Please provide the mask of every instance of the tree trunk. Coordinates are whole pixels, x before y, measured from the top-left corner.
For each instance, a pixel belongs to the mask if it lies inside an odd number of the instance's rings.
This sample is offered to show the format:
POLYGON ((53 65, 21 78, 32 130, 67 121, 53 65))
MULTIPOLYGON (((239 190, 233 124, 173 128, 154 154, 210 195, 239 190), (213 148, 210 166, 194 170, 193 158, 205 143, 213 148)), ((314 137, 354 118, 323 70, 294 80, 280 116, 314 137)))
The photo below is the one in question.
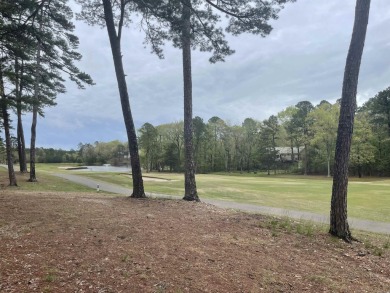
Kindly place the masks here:
POLYGON ((386 110, 387 118, 387 125, 388 135, 390 138, 390 106, 388 101, 387 100, 386 106, 387 112, 386 110))
POLYGON ((330 217, 330 228, 329 233, 348 242, 353 240, 347 219, 347 200, 348 172, 350 149, 353 130, 355 110, 356 110, 356 96, 361 59, 363 51, 369 15, 370 4, 370 0, 356 0, 355 19, 351 41, 345 67, 341 103, 340 114, 336 145, 334 170, 330 217))
POLYGON ((7 98, 6 98, 4 90, 4 85, 3 80, 2 69, 0 66, 0 104, 2 112, 3 124, 6 142, 6 150, 8 170, 10 186, 17 186, 17 183, 13 165, 12 146, 10 132, 10 124, 9 119, 7 98))
POLYGON ((230 157, 229 150, 225 150, 225 171, 228 172, 229 172, 229 165, 230 157))
POLYGON ((251 147, 249 146, 248 154, 247 159, 247 163, 246 161, 247 165, 247 171, 249 174, 250 170, 250 165, 251 161, 250 163, 251 153, 251 147))
MULTIPOLYGON (((138 198, 142 198, 146 197, 145 195, 140 162, 138 150, 138 146, 135 128, 132 116, 130 105, 129 98, 123 65, 121 51, 121 47, 120 43, 121 39, 121 25, 119 25, 119 32, 117 36, 115 27, 112 9, 110 0, 103 0, 105 19, 113 57, 114 64, 120 97, 125 126, 126 128, 131 162, 133 185, 133 192, 131 197, 138 198)), ((124 14, 124 2, 121 2, 122 8, 121 14, 124 14)))
POLYGON ((214 127, 214 139, 212 148, 211 165, 211 171, 215 171, 215 159, 216 149, 217 139, 216 124, 214 127))
POLYGON ((13 166, 13 162, 12 147, 10 132, 9 115, 7 109, 7 101, 6 101, 2 99, 2 105, 3 125, 5 134, 6 142, 6 147, 7 161, 10 186, 17 186, 17 183, 15 174, 13 166))
POLYGON ((274 164, 274 175, 278 174, 277 173, 277 165, 275 161, 276 149, 275 135, 273 133, 272 135, 272 141, 273 147, 274 161, 273 166, 274 164))
POLYGON ((307 152, 308 145, 306 144, 304 144, 305 151, 304 162, 304 173, 305 177, 307 175, 308 163, 308 150, 307 152))
POLYGON ((176 145, 177 149, 177 161, 178 169, 181 170, 181 147, 182 145, 180 143, 180 137, 177 137, 176 145))
MULTIPOLYGON (((35 148, 36 140, 36 133, 37 119, 39 99, 39 94, 40 74, 41 54, 41 44, 38 42, 36 61, 35 75, 34 88, 34 92, 32 118, 31 132, 30 147, 30 177, 28 181, 33 182, 37 182, 35 168, 36 152, 35 148)), ((42 27, 42 19, 40 25, 40 31, 42 27)))
POLYGON ((17 108, 18 106, 17 113, 17 117, 18 121, 17 122, 17 133, 18 151, 19 161, 20 173, 24 173, 28 172, 27 167, 26 157, 25 144, 24 130, 23 129, 22 116, 20 108, 19 102, 18 100, 17 108))
POLYGON ((23 69, 23 62, 22 65, 21 72, 19 72, 19 65, 17 57, 15 60, 15 75, 16 73, 15 87, 17 107, 17 140, 18 152, 20 172, 25 174, 27 171, 27 167, 25 149, 25 142, 23 126, 22 119, 22 100, 21 102, 23 87, 22 83, 23 69))
POLYGON ((331 171, 330 173, 330 168, 331 152, 331 146, 328 144, 326 144, 327 158, 327 177, 330 177, 331 171))
POLYGON ((193 134, 192 111, 192 84, 191 61, 191 29, 190 25, 191 9, 191 0, 185 0, 183 3, 182 19, 183 23, 182 30, 182 47, 183 69, 184 95, 184 132, 185 154, 185 191, 184 200, 193 201, 199 201, 196 185, 193 152, 193 134))

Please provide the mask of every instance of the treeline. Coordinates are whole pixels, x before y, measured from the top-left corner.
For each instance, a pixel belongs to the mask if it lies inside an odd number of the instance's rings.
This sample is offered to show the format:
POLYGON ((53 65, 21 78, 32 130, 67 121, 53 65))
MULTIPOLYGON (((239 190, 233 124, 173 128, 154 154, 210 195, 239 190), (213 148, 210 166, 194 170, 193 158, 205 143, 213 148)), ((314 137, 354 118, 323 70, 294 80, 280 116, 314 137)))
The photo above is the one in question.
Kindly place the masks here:
MULTIPOLYGON (((271 173, 280 172, 288 172, 304 174, 322 174, 331 175, 334 161, 335 146, 340 108, 339 102, 332 104, 324 100, 316 106, 306 100, 289 107, 265 120, 261 121, 250 118, 245 119, 241 125, 232 125, 218 117, 213 117, 206 121, 199 117, 193 119, 193 139, 195 164, 197 173, 217 172, 221 171, 228 172, 240 171, 245 172, 254 172, 261 170, 271 173)), ((372 98, 357 110, 351 151, 350 174, 358 176, 365 176, 376 175, 381 176, 390 175, 390 114, 390 87, 372 98)), ((142 163, 143 167, 146 171, 157 170, 183 171, 184 165, 183 122, 177 122, 155 126, 146 122, 138 131, 142 163)))
MULTIPOLYGON (((269 173, 284 172, 300 174, 318 174, 331 175, 333 169, 335 146, 340 106, 338 102, 332 104, 324 100, 316 106, 307 101, 302 101, 262 121, 250 118, 245 119, 241 125, 232 125, 220 118, 215 116, 205 122, 200 116, 193 119, 194 154, 196 173, 221 172, 250 172, 265 171, 269 173)), ((351 151, 350 174, 356 176, 390 176, 390 104, 390 87, 379 93, 357 109, 351 151)), ((146 122, 138 131, 138 138, 142 166, 145 171, 161 171, 182 172, 184 168, 184 146, 183 121, 155 126, 146 122)), ((77 150, 65 150, 49 148, 36 148, 36 161, 40 163, 77 163, 85 165, 96 165, 109 164, 118 166, 129 164, 128 143, 115 140, 110 142, 79 143, 77 150)), ((2 150, 2 161, 5 161, 5 151, 2 150)), ((16 142, 14 151, 16 155, 16 142)))
POLYGON ((80 143, 78 146, 78 159, 85 165, 97 165, 110 164, 114 166, 121 166, 126 165, 127 167, 130 163, 130 158, 127 143, 123 143, 117 140, 109 142, 96 142, 93 144, 88 143, 84 144, 80 143))
MULTIPOLYGON (((60 149, 48 148, 39 147, 35 149, 36 163, 82 163, 82 161, 79 155, 79 152, 75 150, 71 149, 72 150, 64 150, 60 149)), ((29 160, 29 149, 27 149, 27 154, 26 159, 29 160)), ((19 163, 19 162, 16 155, 15 158, 15 163, 19 163)))
MULTIPOLYGON (((82 165, 97 165, 110 164, 114 166, 118 166, 129 165, 129 161, 128 148, 126 143, 123 143, 117 140, 109 142, 96 142, 92 144, 88 143, 80 143, 77 150, 72 149, 68 150, 49 148, 37 147, 35 151, 36 163, 76 163, 82 165)), ((4 143, 0 139, 0 162, 5 163, 7 159, 4 143)), ((13 155, 15 164, 19 163, 17 152, 17 145, 13 143, 13 155)), ((27 154, 26 159, 29 160, 29 149, 26 149, 27 154)))
MULTIPOLYGON (((38 163, 82 163, 83 161, 80 155, 79 151, 73 149, 69 150, 57 149, 51 148, 35 147, 35 161, 38 163)), ((18 154, 18 145, 16 137, 11 137, 11 140, 13 164, 20 164, 20 158, 18 154)), ((4 142, 2 138, 0 138, 0 164, 7 164, 7 156, 6 147, 4 142)), ((23 157, 26 161, 30 161, 30 149, 26 147, 25 152, 25 156, 23 157)))

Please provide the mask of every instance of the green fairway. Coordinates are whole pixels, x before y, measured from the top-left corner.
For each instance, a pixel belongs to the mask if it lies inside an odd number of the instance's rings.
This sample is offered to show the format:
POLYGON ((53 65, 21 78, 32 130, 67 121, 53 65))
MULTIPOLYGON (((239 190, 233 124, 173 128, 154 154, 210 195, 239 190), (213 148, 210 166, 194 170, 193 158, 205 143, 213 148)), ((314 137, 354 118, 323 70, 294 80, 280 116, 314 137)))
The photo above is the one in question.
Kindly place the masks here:
MULTIPOLYGON (((329 214, 332 182, 330 178, 305 176, 257 176, 229 175, 201 174, 196 176, 198 191, 200 198, 218 199, 265 206, 278 207, 288 209, 307 211, 322 214, 329 214)), ((350 217, 386 222, 390 222, 390 179, 366 178, 361 180, 351 179, 349 184, 348 199, 348 212, 350 217)), ((148 192, 182 196, 184 192, 184 176, 180 174, 160 173, 149 173, 144 175, 145 190, 148 192)), ((116 173, 72 172, 85 176, 121 185, 130 189, 132 184, 130 175, 116 173)))
MULTIPOLYGON (((35 191, 45 191, 68 192, 90 192, 91 190, 90 188, 80 185, 58 177, 54 176, 49 173, 38 170, 37 173, 38 182, 28 182, 29 174, 21 174, 17 171, 17 181, 18 187, 11 187, 18 190, 35 191)), ((0 175, 5 182, 7 182, 8 176, 8 171, 4 168, 0 168, 0 175)))
POLYGON ((81 164, 71 163, 53 163, 49 164, 41 163, 37 163, 36 166, 36 168, 38 172, 42 171, 53 172, 57 173, 60 172, 66 172, 68 171, 64 169, 67 167, 79 167, 80 165, 81 164))
MULTIPOLYGON (((197 179, 197 185, 200 198, 218 199, 258 205, 313 212, 325 215, 329 213, 332 180, 329 178, 314 176, 274 175, 269 176, 254 174, 198 174, 197 179)), ((348 215, 351 217, 386 222, 390 222, 390 179, 376 178, 365 178, 361 179, 351 178, 348 190, 348 215)), ((63 172, 80 175, 120 185, 131 189, 132 183, 131 176, 127 174, 107 172, 103 173, 80 171, 68 171, 58 168, 65 166, 58 164, 38 164, 37 169, 38 183, 26 183, 27 177, 18 181, 19 189, 25 190, 48 191, 76 191, 83 192, 92 190, 90 189, 50 175, 51 172, 63 172)), ((183 196, 184 192, 184 175, 173 173, 144 173, 144 180, 146 192, 183 196)), ((2 169, 2 176, 7 176, 6 169, 2 169)))

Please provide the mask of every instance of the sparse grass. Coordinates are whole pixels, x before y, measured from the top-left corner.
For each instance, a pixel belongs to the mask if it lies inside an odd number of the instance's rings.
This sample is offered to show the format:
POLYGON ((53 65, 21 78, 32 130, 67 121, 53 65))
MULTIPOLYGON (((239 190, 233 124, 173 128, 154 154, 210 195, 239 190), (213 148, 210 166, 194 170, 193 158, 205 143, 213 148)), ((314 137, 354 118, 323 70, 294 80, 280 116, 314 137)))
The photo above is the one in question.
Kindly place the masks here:
POLYGON ((372 250, 372 254, 376 256, 380 256, 379 257, 383 255, 384 254, 384 250, 383 249, 378 247, 374 247, 372 250))
POLYGON ((352 232, 355 238, 364 243, 364 248, 370 253, 376 256, 382 256, 389 255, 390 241, 390 236, 388 235, 374 233, 359 231, 354 231, 352 232))
POLYGON ((57 277, 56 278, 56 274, 55 271, 51 270, 49 270, 46 274, 44 279, 45 281, 50 283, 55 281, 57 277))
POLYGON ((327 282, 328 280, 325 276, 315 275, 310 275, 308 279, 313 282, 320 284, 323 284, 327 282))
POLYGON ((166 292, 167 288, 167 284, 165 282, 161 282, 159 283, 154 285, 155 289, 154 293, 162 293, 166 292))
POLYGON ((371 242, 371 241, 368 240, 365 242, 364 243, 366 249, 370 249, 374 248, 374 246, 371 242))
POLYGON ((306 221, 302 223, 298 223, 296 226, 296 232, 299 234, 304 235, 310 237, 312 237, 314 234, 316 229, 314 223, 306 221))
POLYGON ((383 244, 383 248, 385 249, 389 249, 390 247, 390 240, 388 240, 383 244))
POLYGON ((309 237, 313 237, 314 235, 319 233, 323 233, 325 225, 317 225, 313 222, 304 220, 297 221, 286 217, 281 218, 271 217, 264 222, 259 222, 259 227, 266 228, 270 230, 273 237, 280 235, 277 233, 281 232, 290 233, 288 234, 295 233, 309 237))
POLYGON ((126 254, 122 257, 121 261, 124 262, 128 262, 130 260, 130 256, 127 254, 126 254))
POLYGON ((371 253, 376 256, 382 256, 384 253, 384 248, 382 248, 376 245, 372 244, 370 240, 367 240, 364 244, 366 249, 371 253))
POLYGON ((122 271, 121 274, 122 276, 126 278, 126 279, 130 277, 130 276, 129 272, 125 271, 122 271))
MULTIPOLYGON (((272 237, 276 237, 284 233, 291 234, 295 233, 307 237, 313 238, 317 235, 327 233, 328 229, 328 225, 315 223, 311 221, 303 220, 298 221, 287 217, 278 218, 276 217, 269 216, 265 220, 258 223, 258 227, 270 230, 272 237)), ((390 247, 390 236, 387 235, 354 230, 352 233, 356 239, 364 243, 364 247, 370 254, 381 257, 389 254, 388 250, 390 247)), ((339 248, 343 248, 346 243, 342 240, 329 234, 328 241, 333 245, 339 248)))

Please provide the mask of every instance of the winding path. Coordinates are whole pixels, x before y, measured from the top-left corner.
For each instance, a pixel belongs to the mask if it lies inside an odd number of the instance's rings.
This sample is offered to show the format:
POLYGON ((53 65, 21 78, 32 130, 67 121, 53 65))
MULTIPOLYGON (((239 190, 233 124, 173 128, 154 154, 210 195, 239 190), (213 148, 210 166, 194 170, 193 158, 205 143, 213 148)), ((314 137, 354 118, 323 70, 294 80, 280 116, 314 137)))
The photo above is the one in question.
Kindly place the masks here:
MULTIPOLYGON (((293 210, 288 210, 280 208, 261 206, 249 204, 239 203, 231 201, 227 201, 208 199, 202 199, 203 202, 211 204, 223 208, 235 209, 249 212, 279 216, 284 216, 296 219, 303 219, 326 224, 329 223, 329 216, 309 212, 293 210)), ((99 184, 99 190, 124 195, 130 195, 131 191, 129 189, 113 184, 88 178, 80 175, 61 173, 51 173, 54 175, 79 184, 95 189, 96 189, 99 184)), ((348 218, 348 221, 351 228, 355 229, 387 234, 390 234, 390 223, 384 222, 377 222, 352 218, 348 218)), ((151 193, 147 193, 147 196, 151 197, 166 198, 180 199, 180 197, 151 193)))

